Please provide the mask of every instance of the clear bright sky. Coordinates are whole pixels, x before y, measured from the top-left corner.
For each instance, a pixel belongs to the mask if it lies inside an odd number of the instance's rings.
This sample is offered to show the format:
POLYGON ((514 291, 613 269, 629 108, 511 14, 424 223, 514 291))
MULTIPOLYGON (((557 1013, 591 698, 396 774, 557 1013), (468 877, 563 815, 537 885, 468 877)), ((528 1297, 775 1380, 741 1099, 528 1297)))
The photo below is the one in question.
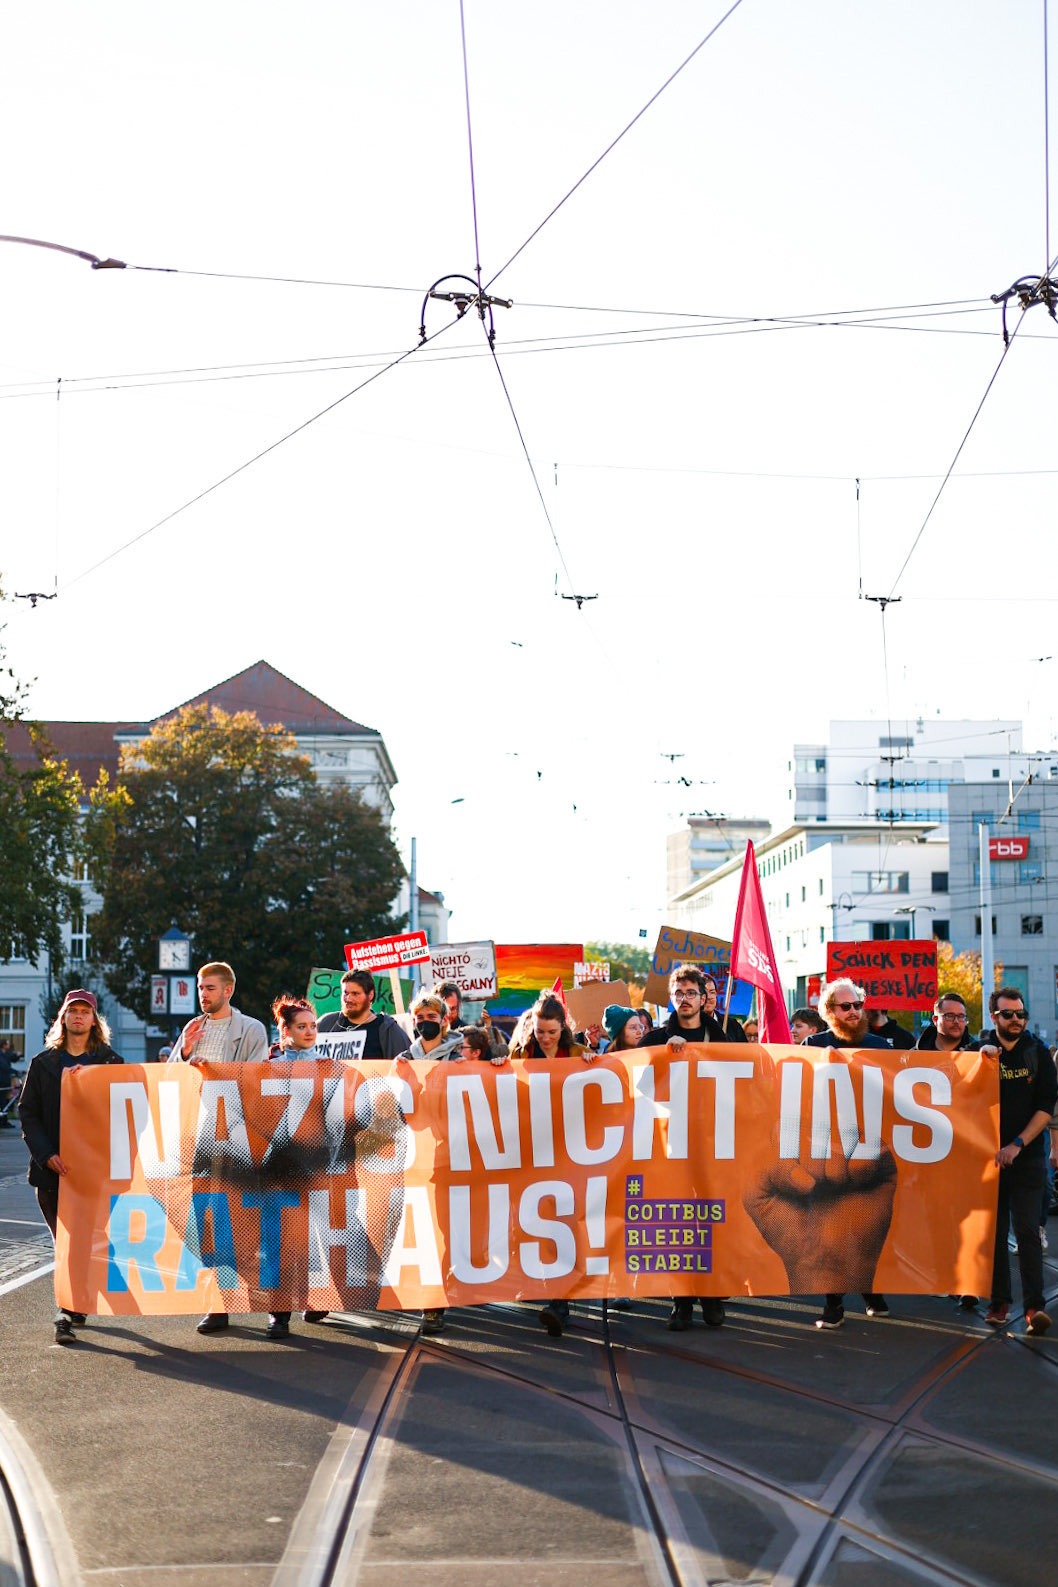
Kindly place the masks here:
MULTIPOLYGON (((6 8, 0 82, 5 174, 0 230, 179 272, 101 271, 58 253, 0 244, 5 329, 0 344, 0 566, 7 591, 60 589, 54 602, 6 606, 8 653, 42 718, 148 719, 262 657, 386 739, 397 769, 397 841, 418 835, 420 879, 453 905, 452 935, 512 941, 653 936, 664 914, 664 835, 692 810, 786 820, 785 769, 793 741, 823 737, 830 716, 1024 716, 1028 749, 1055 741, 1053 652, 1056 326, 1041 306, 1029 311, 923 536, 902 568, 1003 351, 993 293, 1046 268, 1043 0, 744 1, 510 266, 502 267, 728 10, 699 0, 464 0, 481 267, 513 309, 496 308, 497 356, 550 519, 549 525, 477 317, 428 306, 429 348, 378 374, 417 343, 423 293, 439 276, 475 273, 459 0, 55 4, 6 8), (152 526, 374 374, 374 382, 159 529, 152 526), (887 682, 879 610, 859 595, 900 595, 886 616, 887 682), (249 281, 251 275, 343 284, 249 281)), ((1058 11, 1051 7, 1052 144, 1058 164, 1058 11)))

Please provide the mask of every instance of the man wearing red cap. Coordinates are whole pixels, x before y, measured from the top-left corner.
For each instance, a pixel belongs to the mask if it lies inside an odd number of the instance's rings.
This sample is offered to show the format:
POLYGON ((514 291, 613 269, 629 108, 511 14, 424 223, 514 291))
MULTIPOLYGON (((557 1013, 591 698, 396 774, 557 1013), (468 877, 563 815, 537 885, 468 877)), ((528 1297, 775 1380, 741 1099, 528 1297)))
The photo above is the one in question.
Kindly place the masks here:
MULTIPOLYGON (((96 995, 85 989, 68 991, 54 1023, 46 1035, 44 1049, 32 1058, 18 1104, 23 1136, 31 1155, 28 1178, 35 1189, 40 1208, 54 1238, 56 1232, 60 1178, 66 1175, 70 1164, 59 1155, 62 1073, 87 1064, 118 1064, 124 1060, 110 1048, 110 1029, 98 1010, 96 995)), ((74 1326, 84 1326, 85 1315, 61 1310, 55 1320, 55 1343, 66 1344, 75 1342, 74 1326)))

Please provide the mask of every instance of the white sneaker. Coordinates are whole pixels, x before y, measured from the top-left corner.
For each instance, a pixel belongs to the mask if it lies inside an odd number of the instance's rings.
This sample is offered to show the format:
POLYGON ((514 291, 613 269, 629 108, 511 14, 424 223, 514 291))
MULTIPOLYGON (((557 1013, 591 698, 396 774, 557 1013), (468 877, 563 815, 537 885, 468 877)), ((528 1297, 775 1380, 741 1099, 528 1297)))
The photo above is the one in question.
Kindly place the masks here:
POLYGON ((1049 1248, 1048 1234, 1046 1228, 1041 1227, 1040 1233, 1041 1247, 1043 1251, 1047 1251, 1049 1248))

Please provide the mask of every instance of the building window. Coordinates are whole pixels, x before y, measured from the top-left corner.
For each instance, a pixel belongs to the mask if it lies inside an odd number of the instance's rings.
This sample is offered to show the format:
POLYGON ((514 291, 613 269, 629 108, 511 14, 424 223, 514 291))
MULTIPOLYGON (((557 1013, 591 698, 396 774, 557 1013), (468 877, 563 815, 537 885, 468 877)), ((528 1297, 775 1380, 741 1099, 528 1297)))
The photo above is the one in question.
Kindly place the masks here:
POLYGON ((1022 861, 1017 863, 1017 882, 1024 884, 1035 884, 1043 881, 1043 866, 1041 861, 1022 861))
POLYGON ((85 961, 88 957, 90 939, 89 926, 89 917, 87 912, 82 912, 71 921, 70 956, 73 961, 85 961))
POLYGON ((25 1023, 26 1009, 25 1005, 0 1005, 0 1040, 4 1041, 16 1051, 20 1057, 25 1057, 25 1023))
POLYGON ((992 778, 1000 778, 1001 773, 999 768, 992 768, 992 778))
MULTIPOLYGON (((978 913, 974 918, 975 924, 975 934, 981 936, 981 917, 978 913)), ((993 937, 996 933, 996 916, 993 914, 991 918, 991 930, 993 937)))
POLYGON ((938 919, 934 919, 932 933, 934 939, 944 942, 950 941, 950 922, 946 919, 938 919))
POLYGON ((911 936, 911 927, 909 921, 901 921, 889 920, 871 922, 871 940, 909 940, 911 936))
POLYGON ((820 943, 825 943, 825 928, 821 926, 819 929, 819 939, 820 943))
POLYGON ((934 895, 939 893, 943 894, 949 892, 949 872, 935 871, 931 873, 931 891, 934 895))
POLYGON ((89 884, 91 879, 89 873, 87 860, 79 859, 74 861, 71 867, 71 880, 76 883, 89 884))
POLYGON ((821 876, 819 879, 819 895, 822 896, 824 895, 824 881, 821 876))
POLYGON ((1041 830, 1041 812, 1037 810, 1020 810, 1017 812, 1016 831, 1024 833, 1041 830))
POLYGON ((855 872, 851 873, 853 891, 865 894, 892 893, 909 893, 909 872, 881 871, 855 872))
POLYGON ((806 902, 806 890, 805 886, 802 886, 801 891, 801 899, 802 903, 806 902))
POLYGON ((1038 914, 1021 915, 1021 935, 1026 936, 1043 936, 1043 916, 1038 914))

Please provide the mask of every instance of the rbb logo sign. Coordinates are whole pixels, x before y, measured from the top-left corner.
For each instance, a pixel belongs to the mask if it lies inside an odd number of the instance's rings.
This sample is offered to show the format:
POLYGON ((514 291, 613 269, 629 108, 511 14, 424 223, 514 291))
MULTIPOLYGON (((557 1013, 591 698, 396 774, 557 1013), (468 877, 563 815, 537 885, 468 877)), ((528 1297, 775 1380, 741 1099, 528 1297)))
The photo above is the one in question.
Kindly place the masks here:
POLYGON ((751 965, 767 976, 769 981, 774 985, 774 977, 768 956, 760 950, 750 941, 747 945, 747 955, 751 965))
POLYGON ((1026 858, 1029 852, 1030 839, 1026 836, 1019 837, 995 838, 989 838, 989 860, 1022 860, 1026 858))

